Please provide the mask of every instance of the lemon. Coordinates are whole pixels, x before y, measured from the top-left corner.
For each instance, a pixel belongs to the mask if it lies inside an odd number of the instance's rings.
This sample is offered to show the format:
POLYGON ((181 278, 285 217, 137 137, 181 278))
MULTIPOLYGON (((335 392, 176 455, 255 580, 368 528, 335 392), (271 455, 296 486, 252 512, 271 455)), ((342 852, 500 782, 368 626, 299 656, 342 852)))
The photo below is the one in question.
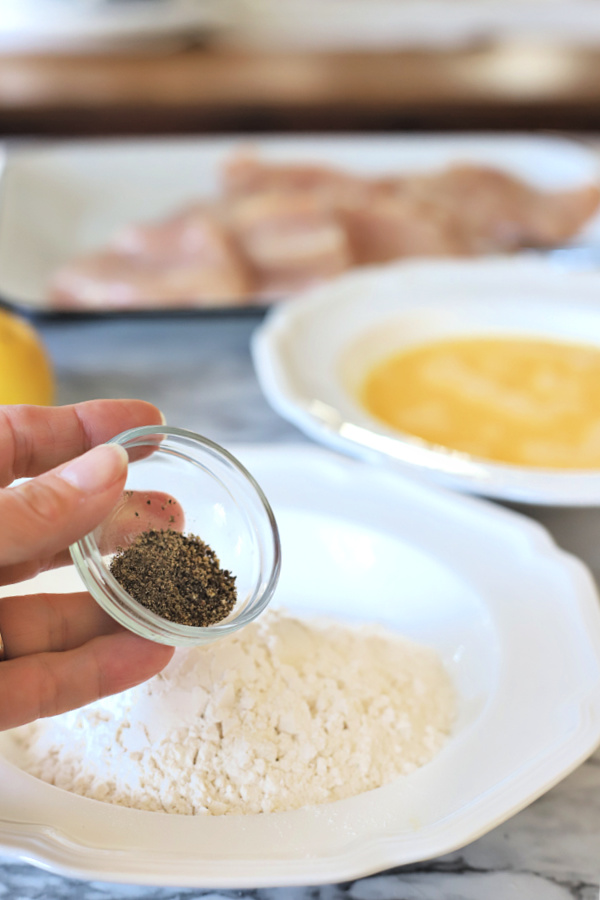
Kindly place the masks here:
POLYGON ((48 405, 53 402, 55 389, 53 370, 42 341, 36 330, 24 319, 5 310, 0 310, 0 404, 24 404, 48 405))

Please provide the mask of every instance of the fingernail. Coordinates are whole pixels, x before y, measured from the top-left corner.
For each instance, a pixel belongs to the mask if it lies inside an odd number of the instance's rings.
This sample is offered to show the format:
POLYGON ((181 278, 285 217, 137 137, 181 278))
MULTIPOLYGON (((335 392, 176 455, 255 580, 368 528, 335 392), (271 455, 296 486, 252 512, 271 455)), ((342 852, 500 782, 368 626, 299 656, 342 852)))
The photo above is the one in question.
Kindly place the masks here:
POLYGON ((161 417, 161 423, 163 426, 167 424, 167 421, 165 416, 161 409, 159 410, 161 417))
POLYGON ((124 473, 128 460, 128 453, 120 444, 102 444, 81 455, 69 463, 56 474, 79 490, 91 493, 107 488, 112 484, 124 473))

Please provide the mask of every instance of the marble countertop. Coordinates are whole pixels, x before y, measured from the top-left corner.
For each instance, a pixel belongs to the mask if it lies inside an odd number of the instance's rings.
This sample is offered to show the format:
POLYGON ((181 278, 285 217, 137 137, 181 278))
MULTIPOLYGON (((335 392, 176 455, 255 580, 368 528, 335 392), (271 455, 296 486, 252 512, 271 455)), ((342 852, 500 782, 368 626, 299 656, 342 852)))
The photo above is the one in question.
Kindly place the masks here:
MULTIPOLYGON (((207 891, 143 887, 66 879, 20 861, 0 857, 0 900, 118 900, 136 898, 147 900, 177 900, 188 897, 225 898, 244 900, 444 900, 600 900, 600 751, 528 808, 467 847, 443 857, 343 884, 318 887, 228 891, 207 891)), ((297 443, 306 440, 296 429, 278 417, 263 399, 254 375, 249 350, 249 338, 260 318, 246 314, 196 318, 46 322, 40 326, 58 375, 58 404, 94 398, 134 396, 152 401, 162 409, 169 424, 197 431, 222 444, 278 442, 297 443)), ((548 517, 560 543, 575 542, 559 519, 548 517)))

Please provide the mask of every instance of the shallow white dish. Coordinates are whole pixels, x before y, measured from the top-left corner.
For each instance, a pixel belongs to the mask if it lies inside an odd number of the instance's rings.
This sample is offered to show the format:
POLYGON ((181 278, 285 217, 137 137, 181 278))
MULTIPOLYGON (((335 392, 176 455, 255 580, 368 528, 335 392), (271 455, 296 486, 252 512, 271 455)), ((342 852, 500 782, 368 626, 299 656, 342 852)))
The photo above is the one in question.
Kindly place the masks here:
MULTIPOLYGON (((47 283, 58 266, 82 253, 99 248, 123 225, 160 218, 194 201, 218 196, 223 162, 240 146, 251 144, 262 157, 273 162, 311 162, 332 165, 367 175, 428 170, 463 161, 494 165, 543 189, 565 189, 599 181, 600 165, 596 153, 582 143, 559 138, 512 135, 470 135, 343 136, 327 137, 300 136, 82 141, 12 146, 6 152, 0 180, 0 298, 34 313, 52 312, 47 302, 47 283)), ((600 237, 600 214, 591 221, 579 239, 592 241, 600 237)))
POLYGON ((337 449, 383 463, 463 491, 516 502, 564 506, 594 506, 600 504, 600 471, 551 470, 494 463, 427 443, 416 437, 393 430, 369 414, 355 398, 363 376, 377 360, 410 345, 451 337, 468 336, 530 336, 600 345, 600 271, 573 271, 556 262, 523 254, 515 258, 460 261, 405 262, 353 272, 273 309, 254 334, 252 344, 253 358, 261 387, 273 407, 310 436, 337 449))
MULTIPOLYGON (((275 602, 302 613, 321 613, 355 621, 377 621, 439 650, 459 693, 459 712, 453 736, 442 753, 424 768, 383 788, 340 802, 283 814, 215 817, 182 817, 125 809, 78 797, 36 780, 12 764, 10 733, 0 740, 0 850, 56 872, 89 879, 202 888, 228 889, 339 882, 446 853, 477 838, 534 800, 589 756, 600 740, 600 608, 596 591, 585 566, 556 547, 545 530, 530 520, 487 503, 407 481, 393 473, 315 447, 239 448, 239 455, 269 495, 281 529, 284 567, 275 602)), ((63 571, 40 576, 35 586, 43 590, 78 589, 63 571)))

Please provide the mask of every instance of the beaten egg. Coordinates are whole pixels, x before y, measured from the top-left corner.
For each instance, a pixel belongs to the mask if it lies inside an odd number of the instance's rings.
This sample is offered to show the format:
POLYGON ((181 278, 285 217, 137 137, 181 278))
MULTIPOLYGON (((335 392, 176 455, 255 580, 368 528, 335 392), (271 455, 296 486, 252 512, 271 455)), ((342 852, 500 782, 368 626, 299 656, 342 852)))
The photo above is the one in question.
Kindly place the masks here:
POLYGON ((442 340, 409 348, 382 360, 370 369, 360 388, 360 401, 369 413, 393 429, 419 437, 430 443, 502 463, 536 467, 588 469, 600 468, 600 347, 541 339, 502 337, 473 337, 442 340))

